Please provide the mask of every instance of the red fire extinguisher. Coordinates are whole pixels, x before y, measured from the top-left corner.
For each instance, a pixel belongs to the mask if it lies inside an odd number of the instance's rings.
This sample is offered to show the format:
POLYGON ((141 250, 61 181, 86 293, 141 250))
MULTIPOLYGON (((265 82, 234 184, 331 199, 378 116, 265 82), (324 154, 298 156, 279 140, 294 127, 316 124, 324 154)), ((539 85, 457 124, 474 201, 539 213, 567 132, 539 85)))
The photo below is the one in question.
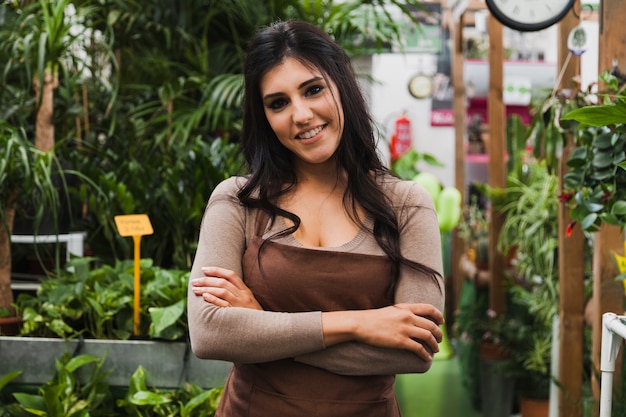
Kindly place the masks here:
POLYGON ((396 160, 398 159, 411 148, 412 144, 411 123, 403 112, 402 115, 396 119, 394 133, 391 138, 390 143, 390 152, 392 160, 396 160))

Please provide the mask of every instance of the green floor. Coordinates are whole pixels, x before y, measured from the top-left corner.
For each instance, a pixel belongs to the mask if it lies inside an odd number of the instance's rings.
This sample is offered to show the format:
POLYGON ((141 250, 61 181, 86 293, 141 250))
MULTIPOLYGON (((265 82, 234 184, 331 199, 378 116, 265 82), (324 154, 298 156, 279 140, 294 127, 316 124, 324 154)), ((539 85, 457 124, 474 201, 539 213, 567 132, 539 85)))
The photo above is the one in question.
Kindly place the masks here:
POLYGON ((460 367, 456 355, 448 359, 435 360, 430 370, 424 374, 409 374, 397 375, 396 390, 403 417, 482 417, 481 413, 473 408, 467 393, 460 380, 460 367))

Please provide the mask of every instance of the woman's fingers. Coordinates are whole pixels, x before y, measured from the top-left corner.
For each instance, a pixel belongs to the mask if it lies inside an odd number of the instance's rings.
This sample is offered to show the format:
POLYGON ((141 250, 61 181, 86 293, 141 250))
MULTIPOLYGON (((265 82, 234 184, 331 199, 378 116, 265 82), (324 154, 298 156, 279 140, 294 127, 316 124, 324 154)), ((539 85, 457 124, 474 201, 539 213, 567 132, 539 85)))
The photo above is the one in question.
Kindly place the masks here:
POLYGON ((425 360, 432 360, 432 352, 439 352, 439 343, 443 336, 439 324, 443 322, 443 318, 440 312, 431 305, 423 304, 400 304, 392 306, 363 312, 367 317, 360 318, 357 328, 357 340, 376 346, 410 350, 425 360))
POLYGON ((408 309, 416 315, 429 319, 438 325, 444 324, 444 319, 443 315, 437 308, 430 304, 421 304, 397 304, 396 307, 408 309))
POLYGON ((232 306, 258 309, 262 309, 251 290, 245 284, 241 278, 234 272, 227 269, 215 267, 206 267, 201 269, 206 277, 194 278, 191 282, 192 286, 192 290, 197 296, 202 296, 205 301, 220 307, 228 307, 232 306))

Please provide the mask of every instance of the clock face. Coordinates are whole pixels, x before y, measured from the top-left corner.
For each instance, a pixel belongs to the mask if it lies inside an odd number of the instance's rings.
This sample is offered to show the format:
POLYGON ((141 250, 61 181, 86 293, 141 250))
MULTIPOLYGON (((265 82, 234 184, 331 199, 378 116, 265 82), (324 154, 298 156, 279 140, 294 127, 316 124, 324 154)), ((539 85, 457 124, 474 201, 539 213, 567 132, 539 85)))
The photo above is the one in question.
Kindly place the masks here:
POLYGON ((521 31, 535 31, 544 29, 554 24, 563 18, 572 6, 575 0, 486 0, 486 3, 492 15, 504 25, 513 29, 521 31))
POLYGON ((411 78, 408 86, 410 94, 414 97, 420 99, 424 98, 429 97, 432 93, 433 86, 431 77, 424 74, 418 74, 411 78))

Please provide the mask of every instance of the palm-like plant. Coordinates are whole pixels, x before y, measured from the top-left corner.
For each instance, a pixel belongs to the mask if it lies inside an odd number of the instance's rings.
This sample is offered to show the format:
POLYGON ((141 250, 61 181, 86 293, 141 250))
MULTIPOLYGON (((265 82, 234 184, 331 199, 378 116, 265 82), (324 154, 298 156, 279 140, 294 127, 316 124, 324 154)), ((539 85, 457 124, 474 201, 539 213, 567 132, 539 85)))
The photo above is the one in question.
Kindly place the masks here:
POLYGON ((45 201, 50 202, 52 207, 56 207, 57 194, 55 186, 50 177, 55 161, 53 154, 37 150, 26 137, 24 131, 15 128, 2 120, 0 124, 0 154, 4 155, 0 161, 0 308, 12 309, 13 300, 11 286, 11 261, 10 240, 14 215, 19 201, 27 200, 40 202, 45 201))
POLYGON ((81 57, 76 45, 84 39, 85 26, 84 20, 91 10, 89 7, 73 8, 71 0, 40 0, 35 2, 24 1, 12 10, 7 10, 10 14, 10 27, 3 31, 0 40, 7 62, 3 75, 3 84, 10 84, 6 78, 17 72, 24 72, 28 76, 21 80, 21 87, 27 90, 31 85, 35 93, 36 120, 35 125, 35 148, 45 151, 53 150, 55 142, 55 127, 53 122, 54 108, 54 91, 59 87, 59 71, 76 70, 76 61, 81 57))
POLYGON ((5 5, 11 18, 0 37, 0 56, 8 59, 0 90, 0 112, 11 114, 11 123, 24 128, 29 136, 43 133, 45 129, 35 129, 36 118, 60 137, 54 152, 99 186, 99 191, 85 184, 76 192, 88 209, 88 214, 78 226, 88 231, 89 243, 97 255, 107 259, 123 257, 130 250, 128 241, 118 236, 113 221, 113 215, 143 212, 148 214, 160 239, 147 239, 142 246, 158 265, 185 268, 189 266, 197 235, 197 227, 208 195, 221 179, 238 172, 242 162, 236 157, 235 140, 241 126, 242 71, 246 43, 258 28, 276 20, 297 19, 310 21, 324 28, 353 55, 379 50, 400 38, 396 16, 410 6, 419 7, 419 1, 379 0, 234 0, 230 1, 182 0, 178 1, 112 0, 101 2, 86 0, 23 0, 18 7, 5 5), (4 94, 13 87, 31 94, 4 94), (17 108, 32 110, 27 117, 12 109, 17 108), (32 97, 32 88, 38 83, 39 96, 32 97))
POLYGON ((234 142, 241 125, 242 71, 246 43, 257 29, 275 20, 296 18, 314 22, 332 34, 352 53, 365 53, 390 43, 399 32, 391 11, 400 2, 386 1, 250 1, 239 0, 226 2, 189 0, 179 1, 174 9, 168 1, 148 3, 136 0, 110 2, 95 14, 96 28, 110 37, 115 55, 115 99, 92 125, 92 135, 85 138, 82 156, 74 159, 78 170, 85 172, 104 189, 104 194, 90 195, 83 189, 83 197, 88 200, 90 211, 85 227, 108 243, 99 249, 117 256, 128 252, 130 244, 116 235, 112 217, 130 210, 149 214, 155 229, 167 235, 157 241, 146 239, 143 245, 159 265, 188 268, 197 236, 197 225, 207 197, 218 181, 239 171, 240 161, 234 157, 236 148, 234 142), (189 202, 183 216, 180 209, 184 200, 189 202), (210 170, 201 162, 208 159, 213 162, 210 170))

